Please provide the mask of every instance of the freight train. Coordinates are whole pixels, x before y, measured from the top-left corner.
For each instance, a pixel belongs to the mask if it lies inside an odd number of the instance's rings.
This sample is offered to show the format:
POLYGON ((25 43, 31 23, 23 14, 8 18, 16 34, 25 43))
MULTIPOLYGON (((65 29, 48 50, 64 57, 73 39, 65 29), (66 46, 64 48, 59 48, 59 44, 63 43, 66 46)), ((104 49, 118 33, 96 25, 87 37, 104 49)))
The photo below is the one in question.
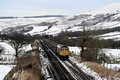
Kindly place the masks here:
POLYGON ((69 58, 70 50, 69 52, 69 47, 68 46, 59 44, 52 41, 44 40, 45 42, 49 47, 50 48, 51 48, 58 57, 63 60, 67 60, 69 58))

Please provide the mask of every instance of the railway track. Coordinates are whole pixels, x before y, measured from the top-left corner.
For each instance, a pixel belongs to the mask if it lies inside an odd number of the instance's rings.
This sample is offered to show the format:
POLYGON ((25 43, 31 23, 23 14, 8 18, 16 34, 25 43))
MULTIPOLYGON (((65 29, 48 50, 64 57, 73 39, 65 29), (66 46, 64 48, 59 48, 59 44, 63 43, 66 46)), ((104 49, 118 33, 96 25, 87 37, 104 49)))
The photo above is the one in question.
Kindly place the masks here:
POLYGON ((59 62, 55 56, 53 56, 51 51, 48 47, 44 42, 41 42, 42 46, 42 47, 44 50, 46 54, 51 65, 50 64, 51 70, 51 71, 53 74, 53 79, 56 80, 72 80, 70 79, 69 79, 68 75, 65 74, 68 74, 67 70, 63 67, 62 66, 60 62, 59 62))
POLYGON ((85 80, 94 80, 94 78, 86 74, 74 64, 73 63, 72 61, 68 60, 67 61, 63 61, 64 64, 62 65, 66 64, 64 65, 68 68, 66 69, 69 69, 70 73, 72 73, 75 77, 77 80, 80 78, 78 77, 80 77, 85 80))
POLYGON ((61 61, 55 54, 47 45, 48 44, 44 43, 44 41, 40 41, 41 44, 47 58, 48 58, 50 65, 49 66, 49 70, 52 75, 53 76, 51 76, 53 80, 94 80, 93 77, 91 77, 86 74, 81 70, 80 69, 75 67, 73 63, 69 60, 65 61, 61 61))

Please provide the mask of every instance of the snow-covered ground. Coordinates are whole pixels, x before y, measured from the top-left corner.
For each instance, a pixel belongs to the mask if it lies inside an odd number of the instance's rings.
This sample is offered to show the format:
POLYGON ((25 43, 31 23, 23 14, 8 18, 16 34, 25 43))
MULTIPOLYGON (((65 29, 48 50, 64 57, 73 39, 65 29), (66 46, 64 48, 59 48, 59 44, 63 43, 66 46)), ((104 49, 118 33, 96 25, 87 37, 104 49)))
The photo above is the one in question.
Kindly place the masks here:
MULTIPOLYGON (((106 48, 101 50, 105 53, 105 55, 110 57, 111 58, 115 58, 116 59, 120 58, 120 49, 110 49, 106 48)), ((80 55, 81 48, 79 47, 69 46, 70 53, 71 52, 72 52, 78 55, 80 55)))
POLYGON ((96 80, 107 80, 105 78, 101 78, 98 73, 95 72, 89 68, 87 67, 89 66, 87 66, 83 63, 78 62, 77 60, 72 57, 70 57, 70 60, 76 64, 81 70, 87 74, 88 74, 94 77, 95 79, 96 80))
MULTIPOLYGON (((111 57, 109 58, 114 59, 118 61, 120 60, 120 49, 103 49, 103 53, 104 52, 106 56, 111 57)), ((105 64, 104 66, 108 68, 108 69, 119 70, 120 68, 120 64, 105 64)), ((78 55, 80 55, 80 50, 82 50, 78 47, 69 46, 70 52, 72 52, 78 55)))
MULTIPOLYGON (((15 58, 14 56, 15 52, 15 50, 6 42, 0 42, 0 46, 4 48, 4 50, 0 55, 0 59, 1 57, 2 61, 0 61, 0 63, 13 63, 15 58)), ((3 79, 5 76, 15 65, 0 65, 0 80, 4 80, 3 79)))
POLYGON ((14 66, 10 65, 0 65, 0 80, 3 80, 5 76, 14 66))
POLYGON ((120 58, 120 49, 103 49, 103 50, 105 54, 106 55, 112 58, 120 58))
POLYGON ((29 32, 24 34, 28 34, 28 33, 32 35, 37 34, 42 34, 42 32, 47 29, 48 29, 48 26, 35 26, 32 28, 34 29, 29 32))
MULTIPOLYGON (((80 63, 74 59, 75 58, 70 57, 71 60, 84 71, 88 73, 91 73, 92 76, 95 76, 96 80, 106 80, 101 78, 100 77, 100 76, 85 65, 82 63, 80 63)), ((12 66, 4 65, 0 65, 0 72, 1 70, 0 76, 0 80, 2 80, 7 73, 14 67, 12 66)), ((107 56, 111 56, 112 54, 112 57, 117 58, 119 58, 120 56, 119 57, 120 53, 120 50, 118 49, 104 49, 105 52, 107 56)), ((9 54, 7 53, 10 52, 8 53, 14 55, 14 50, 10 45, 5 42, 1 42, 0 45, 1 46, 5 48, 5 54, 9 54)), ((120 65, 118 64, 105 64, 106 67, 110 69, 117 69, 117 71, 120 67, 120 65)), ((78 55, 80 55, 80 50, 82 50, 78 47, 69 46, 70 51, 76 53, 78 55)), ((25 51, 30 50, 31 50, 31 45, 28 45, 23 48, 25 51)), ((5 55, 7 56, 9 55, 5 55)))
POLYGON ((109 69, 112 69, 116 71, 120 70, 120 64, 105 64, 104 66, 109 69))
POLYGON ((4 61, 0 61, 1 62, 5 62, 3 63, 10 62, 14 62, 15 56, 14 57, 15 53, 15 50, 6 42, 0 42, 0 46, 4 48, 4 51, 0 54, 0 58, 4 61))
POLYGON ((25 51, 32 50, 31 45, 31 44, 24 46, 23 49, 25 51))
MULTIPOLYGON (((0 56, 1 57, 3 57, 3 58, 8 60, 13 58, 14 56, 15 51, 14 50, 7 42, 0 42, 0 46, 4 47, 5 48, 4 53, 3 55, 3 52, 0 56), (4 54, 4 57, 3 56, 4 54)), ((112 58, 118 59, 120 56, 120 49, 103 49, 106 55, 112 58)), ((97 76, 95 77, 99 80, 102 80, 97 73, 96 73, 91 70, 86 66, 82 63, 79 63, 76 61, 71 57, 70 58, 71 60, 75 62, 78 66, 87 72, 92 73, 92 75, 97 76)), ((4 65, 0 65, 0 69, 1 73, 0 76, 0 80, 4 79, 3 78, 3 76, 5 76, 12 68, 12 66, 4 65), (2 73, 2 77, 1 75, 2 73)), ((119 70, 120 69, 120 65, 118 64, 105 64, 106 67, 110 69, 117 70, 119 70)), ((80 51, 81 49, 79 47, 69 46, 70 51, 76 53, 78 55, 80 55, 80 51)), ((23 48, 25 51, 30 50, 31 50, 31 45, 28 45, 23 48)))
MULTIPOLYGON (((15 50, 11 47, 13 46, 11 46, 6 42, 0 42, 0 46, 4 48, 4 50, 0 55, 0 59, 1 57, 2 61, 0 61, 0 63, 13 63, 15 58, 14 54, 15 56, 15 50)), ((0 80, 4 80, 3 79, 5 76, 15 65, 0 65, 0 80)), ((31 50, 31 45, 27 45, 23 47, 23 49, 24 51, 31 50)))
MULTIPOLYGON (((118 27, 120 26, 120 3, 115 3, 101 7, 97 9, 92 10, 85 12, 77 14, 75 14, 73 15, 60 18, 53 17, 47 18, 23 18, 7 19, 0 19, 0 31, 5 28, 24 25, 30 24, 35 26, 33 27, 35 28, 31 31, 27 33, 34 34, 43 34, 56 35, 62 31, 73 31, 71 32, 78 31, 82 31, 84 26, 89 26, 90 30, 97 29, 104 29, 118 27), (42 27, 44 26, 34 25, 34 24, 40 23, 43 22, 51 22, 51 23, 55 22, 54 26, 53 24, 48 30, 48 26, 42 27), (46 28, 47 30, 45 30, 46 28)), ((120 36, 114 36, 116 37, 111 38, 113 37, 108 37, 109 39, 118 37, 120 36)))
POLYGON ((31 24, 35 24, 45 21, 49 20, 47 21, 57 18, 55 17, 51 17, 49 18, 22 18, 8 19, 0 19, 0 25, 1 23, 0 27, 0 31, 5 28, 18 26, 23 25, 31 24))
MULTIPOLYGON (((95 77, 95 80, 107 80, 102 78, 101 78, 98 73, 97 73, 93 71, 85 65, 83 64, 85 63, 80 63, 75 59, 72 57, 68 58, 73 62, 81 69, 87 74, 89 74, 94 77, 95 77)), ((41 54, 44 54, 44 51, 41 47, 40 49, 41 51, 40 56, 40 57, 42 61, 41 62, 42 68, 42 72, 45 76, 46 78, 50 76, 50 75, 47 68, 49 68, 46 66, 50 65, 49 60, 48 62, 48 58, 47 58, 42 55, 41 54)), ((78 49, 80 48, 76 47, 69 47, 71 51, 73 51, 78 50, 79 51, 78 49)), ((50 80, 52 80, 51 77, 50 80)), ((67 70, 69 70, 68 68, 67 70)), ((61 62, 62 62, 62 61, 61 60, 61 62)), ((67 68, 67 67, 66 66, 66 68, 67 68)), ((48 78, 48 80, 49 80, 49 79, 48 78)))
POLYGON ((81 48, 79 47, 69 46, 70 53, 71 52, 72 52, 78 55, 80 55, 80 52, 81 48))
POLYGON ((82 31, 83 26, 89 26, 90 30, 97 29, 104 29, 118 27, 120 26, 119 18, 120 14, 119 11, 120 13, 120 3, 112 3, 114 4, 110 4, 96 9, 88 11, 81 13, 76 14, 69 16, 63 17, 65 18, 58 19, 56 20, 57 24, 56 22, 57 25, 54 25, 47 31, 44 33, 53 34, 57 34, 62 31, 66 30, 67 31, 82 31))
POLYGON ((103 39, 107 39, 106 40, 108 39, 119 40, 120 40, 120 32, 110 32, 112 33, 107 33, 100 36, 102 40, 103 39))
MULTIPOLYGON (((10 58, 11 60, 11 58, 8 54, 12 55, 12 59, 14 57, 14 53, 15 53, 14 49, 6 42, 0 42, 0 46, 1 46, 5 48, 4 53, 5 55, 6 53, 5 57, 2 58, 8 57, 6 58, 9 59, 10 58)), ((85 65, 83 63, 79 63, 74 59, 71 57, 69 58, 73 61, 84 71, 91 73, 91 75, 94 75, 95 76, 97 80, 106 80, 101 78, 100 78, 98 74, 91 70, 85 65)), ((120 49, 103 49, 106 55, 113 58, 118 59, 120 56, 120 49)), ((4 65, 0 65, 0 72, 1 70, 0 76, 0 80, 4 79, 3 78, 3 76, 4 76, 11 70, 13 66, 4 65)), ((119 70, 120 69, 120 65, 118 64, 105 64, 106 67, 110 69, 117 70, 119 70)), ((80 50, 82 50, 78 47, 69 46, 70 51, 76 53, 78 55, 80 55, 80 50)), ((31 50, 31 45, 28 45, 23 48, 25 51, 30 50, 31 50)), ((0 56, 0 58, 3 54, 3 52, 0 56)))
POLYGON ((118 10, 119 13, 120 7, 120 3, 118 2, 119 3, 114 3, 106 5, 97 9, 92 10, 84 12, 84 14, 89 14, 87 13, 91 14, 95 14, 93 15, 100 14, 105 14, 110 12, 113 13, 118 10))
MULTIPOLYGON (((23 18, 7 19, 0 19, 0 31, 5 28, 18 26, 30 24, 30 26, 34 25, 33 27, 34 29, 31 31, 27 33, 30 33, 31 35, 38 34, 43 34, 56 35, 62 31, 73 31, 71 32, 78 31, 82 31, 84 26, 88 25, 90 30, 97 29, 103 29, 119 27, 120 25, 120 19, 119 21, 120 17, 119 18, 120 14, 120 3, 115 3, 113 4, 109 4, 111 5, 104 6, 100 8, 96 9, 81 13, 72 15, 70 16, 68 16, 60 18, 55 17, 45 18, 23 18), (35 25, 36 24, 40 23, 43 22, 49 22, 53 23, 55 22, 54 26, 53 24, 48 30, 48 26, 42 27, 44 26, 35 25)), ((106 39, 112 39, 120 36, 116 36, 114 37, 103 37, 106 39)))

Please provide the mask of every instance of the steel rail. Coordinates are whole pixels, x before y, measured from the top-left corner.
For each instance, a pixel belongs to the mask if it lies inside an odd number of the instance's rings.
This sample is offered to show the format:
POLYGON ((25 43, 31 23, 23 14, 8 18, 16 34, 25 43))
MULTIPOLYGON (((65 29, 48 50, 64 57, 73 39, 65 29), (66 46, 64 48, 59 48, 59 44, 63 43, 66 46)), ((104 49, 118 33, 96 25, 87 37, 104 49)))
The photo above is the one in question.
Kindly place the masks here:
MULTIPOLYGON (((56 67, 52 65, 56 65, 57 64, 56 68, 57 66, 61 72, 59 72, 58 73, 58 74, 60 73, 62 72, 67 78, 65 79, 59 79, 62 80, 94 80, 94 78, 86 74, 80 69, 78 67, 76 68, 72 62, 70 60, 66 61, 61 61, 58 57, 51 49, 51 47, 50 49, 46 43, 44 43, 44 44, 46 48, 45 47, 46 50, 44 51, 48 51, 46 52, 48 56, 49 54, 49 59, 53 61, 50 61, 51 63, 56 62, 53 64, 51 64, 51 66, 56 67), (65 73, 64 70, 65 70, 66 68, 66 71, 69 73, 65 73), (65 69, 63 70, 64 67, 65 69)), ((57 73, 56 71, 56 75, 57 74, 57 73)), ((59 75, 57 75, 58 77, 59 75)))
POLYGON ((62 67, 61 69, 61 65, 57 59, 56 59, 54 55, 53 56, 50 50, 47 45, 43 42, 44 43, 41 43, 43 47, 44 51, 45 49, 45 53, 46 53, 52 67, 51 67, 54 72, 52 73, 55 73, 56 80, 71 80, 69 78, 64 71, 62 67), (56 64, 57 64, 57 65, 56 66, 56 64))

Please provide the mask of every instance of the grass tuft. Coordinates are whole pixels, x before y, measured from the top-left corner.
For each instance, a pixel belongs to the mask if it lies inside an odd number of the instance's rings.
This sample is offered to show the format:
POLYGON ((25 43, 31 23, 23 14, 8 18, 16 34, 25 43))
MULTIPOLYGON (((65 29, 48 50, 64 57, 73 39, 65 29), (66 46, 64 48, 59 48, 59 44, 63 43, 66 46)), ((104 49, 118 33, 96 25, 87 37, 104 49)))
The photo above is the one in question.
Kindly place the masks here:
POLYGON ((107 78, 107 80, 111 80, 120 79, 120 73, 117 72, 111 69, 106 68, 94 62, 85 62, 85 66, 86 65, 90 68, 95 72, 99 74, 101 78, 107 78))

